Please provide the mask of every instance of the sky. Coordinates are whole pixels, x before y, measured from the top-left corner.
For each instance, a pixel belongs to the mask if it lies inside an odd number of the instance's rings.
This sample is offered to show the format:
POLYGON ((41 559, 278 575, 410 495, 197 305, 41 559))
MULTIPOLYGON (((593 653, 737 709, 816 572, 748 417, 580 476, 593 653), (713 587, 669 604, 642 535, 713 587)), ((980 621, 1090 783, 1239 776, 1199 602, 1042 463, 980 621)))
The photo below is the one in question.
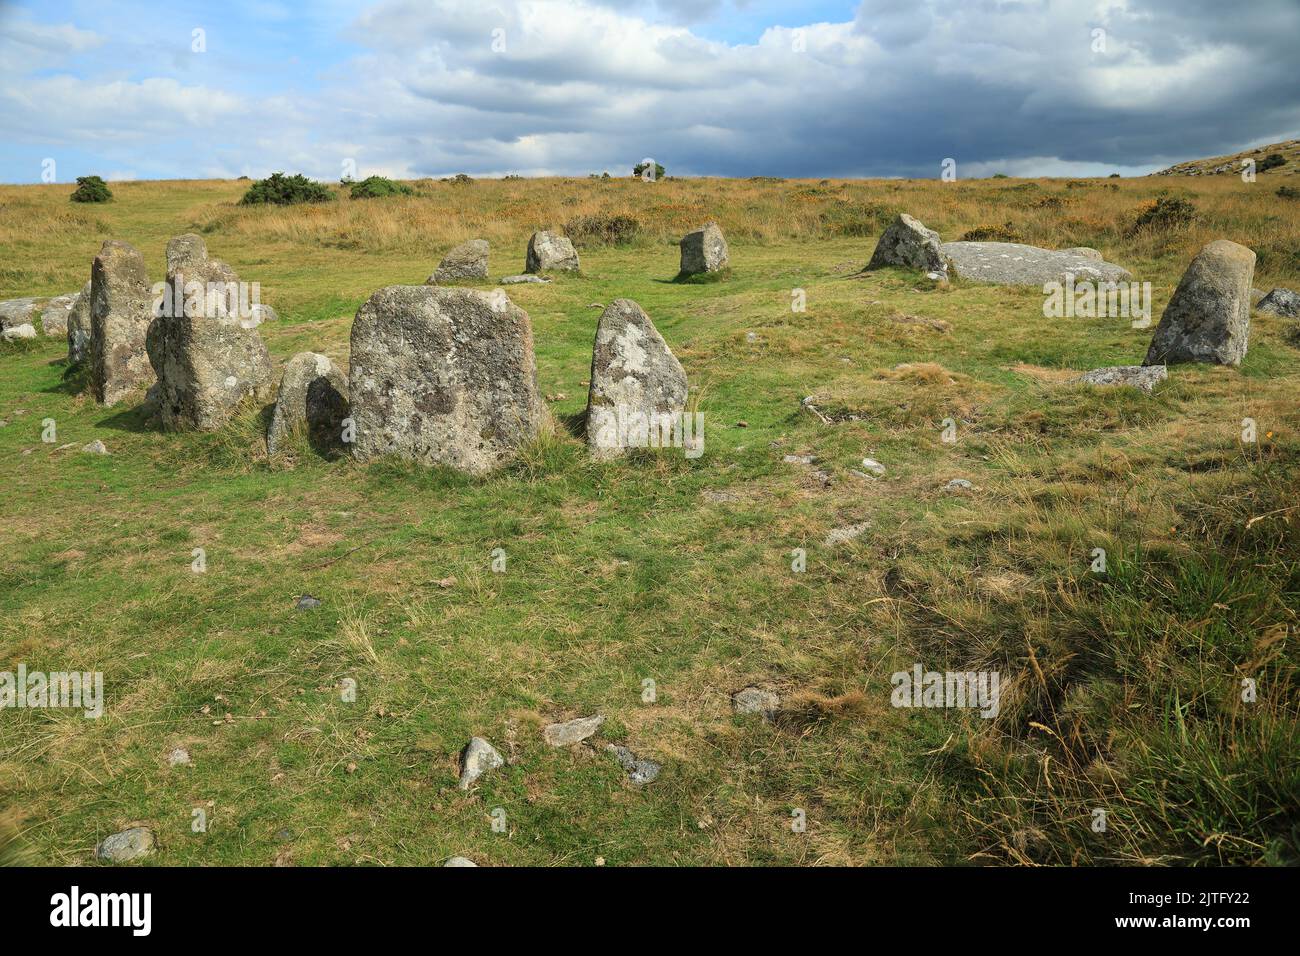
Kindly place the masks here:
POLYGON ((1139 175, 1182 161, 1294 138, 1300 133, 1299 0, 938 0, 359 0, 229 0, 219 3, 79 0, 0 1, 0 182, 69 182, 87 173, 120 179, 261 177, 275 171, 301 172, 318 179, 444 176, 625 174, 647 157, 681 176, 936 177, 950 159, 959 178, 1003 174, 1029 176, 1139 175))

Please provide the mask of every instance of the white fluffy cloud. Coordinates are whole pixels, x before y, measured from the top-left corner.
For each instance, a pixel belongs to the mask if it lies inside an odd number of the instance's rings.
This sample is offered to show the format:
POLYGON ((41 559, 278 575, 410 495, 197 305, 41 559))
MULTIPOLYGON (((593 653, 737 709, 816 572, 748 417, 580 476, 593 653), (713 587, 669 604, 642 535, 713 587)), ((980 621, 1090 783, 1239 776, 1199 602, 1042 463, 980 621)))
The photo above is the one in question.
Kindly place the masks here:
MULTIPOLYGON (((259 174, 284 168, 335 179, 348 158, 362 171, 405 175, 624 172, 648 155, 680 174, 823 176, 937 175, 941 160, 952 156, 966 172, 1078 173, 1146 170, 1174 158, 1217 153, 1300 130, 1290 38, 1300 33, 1300 8, 1291 0, 1263 0, 1238 13, 1202 0, 1028 0, 1012 3, 947 0, 864 0, 851 20, 769 28, 753 43, 725 43, 701 37, 692 24, 725 5, 603 0, 383 0, 352 16, 343 34, 360 51, 336 62, 302 65, 318 83, 284 83, 267 94, 248 89, 247 74, 151 77, 35 76, 18 83, 8 70, 0 102, 0 122, 24 135, 99 147, 105 162, 136 169, 143 153, 176 175, 259 174)), ((73 27, 37 28, 0 30, 0 43, 48 44, 54 65, 100 43, 127 43, 73 27)))

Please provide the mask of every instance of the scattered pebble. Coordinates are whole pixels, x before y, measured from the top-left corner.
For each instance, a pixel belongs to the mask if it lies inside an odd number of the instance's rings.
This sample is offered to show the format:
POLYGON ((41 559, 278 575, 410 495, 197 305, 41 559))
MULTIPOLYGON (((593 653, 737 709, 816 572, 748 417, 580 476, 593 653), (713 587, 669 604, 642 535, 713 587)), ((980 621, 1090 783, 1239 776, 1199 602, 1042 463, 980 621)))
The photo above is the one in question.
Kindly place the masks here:
POLYGON ((461 856, 454 856, 446 860, 443 867, 473 867, 477 868, 477 864, 465 857, 461 856))
POLYGON ((320 608, 323 604, 321 600, 309 594, 304 594, 297 599, 296 604, 296 608, 301 610, 320 608))
POLYGON ((628 775, 630 781, 638 785, 647 784, 654 781, 661 771, 661 765, 653 761, 639 758, 625 747, 608 743, 606 750, 612 753, 628 775))
POLYGON ((829 532, 825 540, 825 546, 834 547, 847 543, 859 537, 871 527, 868 521, 834 529, 829 532))
POLYGON ((108 449, 102 440, 97 439, 81 447, 82 452, 101 455, 109 455, 108 449))
POLYGON ((971 482, 965 479, 958 478, 950 480, 946 485, 944 489, 950 492, 967 491, 973 490, 973 486, 971 482))
POLYGON ((191 757, 189 753, 185 748, 178 747, 171 750, 168 755, 167 760, 168 764, 172 767, 191 764, 191 757))
POLYGON ((111 835, 99 844, 96 854, 99 859, 109 862, 120 863, 130 862, 150 855, 154 852, 156 841, 152 830, 146 827, 134 827, 111 835))
POLYGON ((780 706, 780 697, 773 692, 750 686, 733 695, 733 705, 735 713, 744 715, 760 713, 764 718, 769 719, 776 713, 780 706))
POLYGON ((594 715, 588 717, 578 718, 565 722, 548 724, 543 730, 543 738, 550 747, 561 747, 579 743, 595 734, 605 719, 603 715, 594 715))
POLYGON ((461 759, 461 773, 459 781, 459 789, 468 790, 475 781, 486 772, 504 766, 504 760, 498 751, 487 741, 480 737, 473 737, 462 752, 461 759))
POLYGON ((877 477, 883 476, 886 472, 885 466, 874 459, 870 458, 864 458, 861 463, 863 468, 868 472, 877 477))
POLYGON ((793 464, 810 465, 817 461, 816 456, 790 455, 784 455, 782 461, 787 464, 793 464))

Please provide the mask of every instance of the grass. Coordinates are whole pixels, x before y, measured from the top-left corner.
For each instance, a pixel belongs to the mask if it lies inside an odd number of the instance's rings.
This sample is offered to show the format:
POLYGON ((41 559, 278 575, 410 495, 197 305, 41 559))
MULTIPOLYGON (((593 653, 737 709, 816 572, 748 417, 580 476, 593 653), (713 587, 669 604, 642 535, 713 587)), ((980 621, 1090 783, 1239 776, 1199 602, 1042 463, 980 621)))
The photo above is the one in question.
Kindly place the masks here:
POLYGON ((374 289, 421 282, 451 246, 477 236, 491 241, 493 277, 520 271, 529 233, 584 216, 632 216, 641 226, 630 243, 583 248, 583 275, 508 290, 533 319, 540 384, 560 424, 504 471, 482 480, 395 463, 324 462, 303 443, 282 459, 264 457, 261 409, 248 409, 219 434, 157 434, 132 402, 104 410, 78 394, 55 341, 0 346, 0 475, 6 490, 5 534, 0 541, 0 670, 103 670, 108 711, 99 721, 56 710, 0 710, 0 858, 85 864, 103 836, 138 822, 155 828, 158 864, 432 864, 462 854, 484 865, 1130 863, 1283 864, 1300 855, 1296 609, 1299 602, 1300 357, 1287 321, 1256 314, 1242 369, 1178 366, 1152 396, 1069 385, 1074 371, 1140 361, 1151 333, 1111 319, 1044 320, 1041 292, 955 283, 945 289, 890 269, 855 277, 893 211, 909 211, 948 239, 993 222, 1046 247, 1093 246, 1152 284, 1157 315, 1197 247, 1222 236, 1257 249, 1257 287, 1300 284, 1300 221, 1282 214, 1270 189, 1229 177, 1197 180, 896 182, 541 180, 410 183, 413 195, 289 208, 241 208, 237 182, 119 183, 107 205, 79 209, 64 186, 0 187, 0 298, 78 289, 103 238, 131 240, 160 279, 167 238, 197 230, 281 315, 261 329, 276 362, 311 348, 346 366, 351 315, 374 289), (591 463, 578 440, 597 307, 621 296, 642 304, 683 363, 707 426, 705 456, 645 452, 613 464, 591 463), (918 662, 933 670, 998 669, 1004 690, 1000 714, 891 708, 889 674, 918 662), (598 736, 665 765, 656 782, 638 790, 599 746, 552 751, 540 741, 543 723, 598 712, 608 717, 598 736), (681 233, 716 219, 732 250, 726 282, 674 283, 681 233), (489 738, 509 761, 466 794, 456 789, 457 755, 472 734, 489 738), (1194 202, 1199 218, 1174 229, 1132 231, 1138 212, 1165 194, 1194 202), (728 695, 751 683, 778 690, 786 704, 772 723, 732 715, 728 695), (866 521, 867 532, 834 550, 823 543, 830 529, 866 521), (879 482, 850 474, 869 455, 889 469, 879 482), (95 437, 109 445, 108 458, 76 451, 95 437), (174 746, 190 749, 192 766, 167 766, 174 746), (1104 577, 1088 570, 1096 547, 1108 551, 1104 577), (814 467, 782 464, 783 454, 817 455, 814 467), (1239 440, 1244 417, 1258 422, 1258 442, 1239 440), (191 832, 192 809, 207 810, 207 833, 191 832), (57 443, 40 442, 43 419, 57 421, 57 443), (324 600, 319 610, 294 609, 304 592, 324 600), (943 490, 957 476, 975 484, 968 495, 943 490), (807 571, 791 572, 793 549, 807 550, 807 571), (807 312, 790 311, 794 288, 806 290, 807 312), (194 548, 205 549, 207 572, 190 571, 194 548), (1256 702, 1241 701, 1242 679, 1256 681, 1256 702), (945 418, 957 422, 957 442, 940 440, 945 418), (494 808, 506 810, 506 833, 492 831, 494 808), (946 332, 899 316, 946 321, 946 332))

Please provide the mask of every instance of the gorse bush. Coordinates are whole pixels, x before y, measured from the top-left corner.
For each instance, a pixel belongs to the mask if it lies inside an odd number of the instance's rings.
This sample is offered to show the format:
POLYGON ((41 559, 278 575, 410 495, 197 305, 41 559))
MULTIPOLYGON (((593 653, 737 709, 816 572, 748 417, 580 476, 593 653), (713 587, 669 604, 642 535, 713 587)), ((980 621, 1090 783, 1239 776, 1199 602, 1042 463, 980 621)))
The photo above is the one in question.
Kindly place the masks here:
POLYGON ((381 176, 370 176, 363 180, 351 184, 350 199, 380 198, 395 195, 411 195, 415 191, 409 186, 381 176))
POLYGON ((828 236, 867 237, 878 235, 896 217, 896 210, 883 204, 846 202, 838 204, 820 214, 823 232, 828 236))
POLYGON ((1280 154, 1274 153, 1267 156, 1257 164, 1257 170, 1261 172, 1286 165, 1286 160, 1284 156, 1280 154))
POLYGON ((1137 216, 1133 228, 1134 232, 1145 230, 1154 231, 1171 230, 1185 227, 1195 222, 1198 218, 1197 210, 1190 201, 1179 197, 1159 197, 1156 202, 1145 207, 1137 216))
POLYGON ((278 172, 265 179, 254 182, 239 202, 244 205, 264 204, 287 205, 324 202, 333 200, 333 194, 328 187, 321 183, 307 178, 301 174, 288 175, 278 172))
POLYGON ((1295 199, 1300 198, 1300 189, 1290 186, 1284 185, 1279 187, 1276 193, 1280 198, 1295 199))
POLYGON ((577 217, 564 224, 564 231, 576 246, 621 245, 631 242, 640 231, 641 225, 637 219, 626 215, 591 215, 577 217))
POLYGON ((108 202, 112 197, 112 193, 102 178, 94 175, 77 178, 77 189, 70 195, 70 200, 74 202, 87 203, 108 202))

